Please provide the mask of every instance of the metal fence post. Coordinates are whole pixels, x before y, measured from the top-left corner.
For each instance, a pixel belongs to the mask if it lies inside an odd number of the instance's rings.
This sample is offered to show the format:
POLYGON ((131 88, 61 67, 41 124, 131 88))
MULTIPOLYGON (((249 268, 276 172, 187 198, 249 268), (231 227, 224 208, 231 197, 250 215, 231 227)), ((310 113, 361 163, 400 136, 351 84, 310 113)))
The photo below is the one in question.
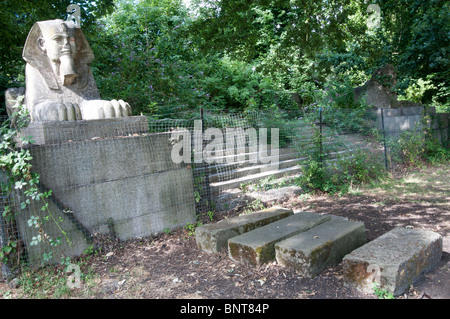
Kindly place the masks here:
MULTIPOLYGON (((203 159, 202 162, 202 166, 205 176, 205 182, 207 201, 207 209, 210 210, 212 206, 212 197, 210 188, 209 167, 209 166, 203 159)), ((202 137, 204 136, 205 129, 204 114, 203 108, 201 108, 201 123, 202 137)), ((204 148, 206 143, 203 138, 202 138, 202 151, 204 148)))
POLYGON ((387 154, 386 137, 385 129, 384 124, 384 113, 383 108, 380 108, 381 112, 381 121, 383 134, 384 152, 385 167, 387 171, 389 169, 388 167, 387 154))
POLYGON ((322 113, 322 107, 320 107, 319 110, 319 155, 321 166, 322 168, 323 166, 323 139, 322 122, 323 118, 322 113))

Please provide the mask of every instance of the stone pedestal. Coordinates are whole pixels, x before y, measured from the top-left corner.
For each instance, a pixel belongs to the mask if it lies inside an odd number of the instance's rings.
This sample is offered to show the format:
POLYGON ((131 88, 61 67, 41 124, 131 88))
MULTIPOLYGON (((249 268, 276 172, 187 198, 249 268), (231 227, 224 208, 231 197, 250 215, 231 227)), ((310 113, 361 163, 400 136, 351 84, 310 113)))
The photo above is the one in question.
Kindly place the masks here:
MULTIPOLYGON (((55 216, 62 216, 69 225, 63 226, 80 230, 72 234, 74 242, 79 243, 97 233, 112 235, 122 240, 148 236, 169 229, 182 226, 195 221, 195 205, 193 193, 193 176, 191 167, 182 164, 175 164, 171 158, 172 146, 170 142, 171 133, 148 133, 146 117, 127 117, 129 118, 87 121, 37 123, 27 128, 23 134, 33 136, 34 144, 26 146, 32 155, 32 169, 40 175, 40 184, 43 189, 52 191, 51 208, 56 211, 55 216)), ((24 241, 30 250, 37 250, 37 246, 30 246, 33 234, 27 224, 28 217, 37 212, 32 211, 21 215, 18 222, 24 241)), ((80 254, 87 246, 87 241, 85 245, 77 244, 74 251, 68 246, 64 252, 67 256, 80 254)))

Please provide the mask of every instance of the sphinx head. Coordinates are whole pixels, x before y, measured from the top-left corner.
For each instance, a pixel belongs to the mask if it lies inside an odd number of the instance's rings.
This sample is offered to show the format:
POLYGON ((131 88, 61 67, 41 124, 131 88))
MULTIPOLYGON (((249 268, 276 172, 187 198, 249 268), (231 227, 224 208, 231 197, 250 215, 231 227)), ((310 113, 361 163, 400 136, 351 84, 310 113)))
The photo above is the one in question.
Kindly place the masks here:
POLYGON ((37 43, 38 47, 47 55, 53 66, 55 72, 60 78, 63 85, 67 86, 73 84, 77 76, 74 60, 76 58, 77 46, 75 36, 75 30, 73 26, 69 26, 67 22, 57 21, 53 21, 53 23, 44 24, 41 28, 42 36, 38 38, 37 43))
POLYGON ((79 27, 73 23, 57 19, 53 20, 38 22, 33 26, 28 36, 23 53, 23 58, 40 72, 49 87, 53 89, 58 89, 60 85, 69 86, 77 82, 79 88, 86 86, 86 73, 90 63, 93 59, 93 54, 85 37, 79 27))

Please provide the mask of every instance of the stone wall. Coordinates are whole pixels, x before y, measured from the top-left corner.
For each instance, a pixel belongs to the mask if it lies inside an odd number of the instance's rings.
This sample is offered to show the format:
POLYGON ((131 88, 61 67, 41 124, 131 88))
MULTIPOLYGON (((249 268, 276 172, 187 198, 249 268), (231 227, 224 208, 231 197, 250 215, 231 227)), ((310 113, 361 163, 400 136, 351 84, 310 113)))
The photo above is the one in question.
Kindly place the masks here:
MULTIPOLYGON (((28 147, 33 158, 32 169, 40 175, 40 184, 43 190, 52 190, 49 206, 55 217, 65 221, 60 225, 68 231, 74 244, 70 247, 64 245, 64 256, 80 255, 88 246, 90 240, 94 234, 106 234, 115 236, 121 240, 148 236, 169 229, 182 226, 195 221, 195 205, 193 191, 193 174, 190 166, 174 163, 171 158, 172 145, 170 141, 171 133, 142 133, 142 119, 130 118, 101 121, 86 121, 82 123, 43 122, 27 128, 26 135, 34 135, 33 131, 46 134, 36 135, 39 142, 28 147), (115 130, 117 134, 109 133, 115 130)), ((26 224, 31 215, 41 215, 39 204, 18 215, 17 222, 20 234, 34 262, 41 252, 40 246, 29 245, 35 232, 26 224)), ((53 229, 51 234, 57 236, 57 230, 53 229)))
MULTIPOLYGON (((435 107, 414 106, 410 107, 383 109, 384 125, 385 136, 394 138, 405 131, 414 131, 421 130, 423 127, 424 114, 429 115, 431 119, 430 128, 434 136, 440 141, 442 145, 448 145, 449 141, 449 122, 450 114, 446 113, 436 113, 435 107)), ((381 112, 381 107, 372 111, 377 115, 376 125, 380 130, 382 129, 381 112)))

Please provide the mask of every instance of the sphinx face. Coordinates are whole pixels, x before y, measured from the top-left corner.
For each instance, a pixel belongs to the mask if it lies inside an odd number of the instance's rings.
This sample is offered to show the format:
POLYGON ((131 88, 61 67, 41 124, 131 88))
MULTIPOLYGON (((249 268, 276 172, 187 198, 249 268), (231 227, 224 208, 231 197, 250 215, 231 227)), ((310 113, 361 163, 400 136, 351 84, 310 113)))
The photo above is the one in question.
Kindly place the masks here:
POLYGON ((60 78, 64 86, 67 86, 73 84, 77 76, 74 60, 77 52, 77 45, 74 30, 70 28, 63 22, 59 25, 53 25, 52 27, 45 29, 41 36, 38 40, 38 44, 42 51, 44 51, 49 59, 53 64, 54 71, 60 78))
POLYGON ((57 33, 50 37, 43 38, 43 49, 46 50, 47 55, 51 61, 56 62, 60 62, 60 56, 69 56, 73 59, 76 53, 77 49, 76 41, 74 36, 66 33, 57 33))

